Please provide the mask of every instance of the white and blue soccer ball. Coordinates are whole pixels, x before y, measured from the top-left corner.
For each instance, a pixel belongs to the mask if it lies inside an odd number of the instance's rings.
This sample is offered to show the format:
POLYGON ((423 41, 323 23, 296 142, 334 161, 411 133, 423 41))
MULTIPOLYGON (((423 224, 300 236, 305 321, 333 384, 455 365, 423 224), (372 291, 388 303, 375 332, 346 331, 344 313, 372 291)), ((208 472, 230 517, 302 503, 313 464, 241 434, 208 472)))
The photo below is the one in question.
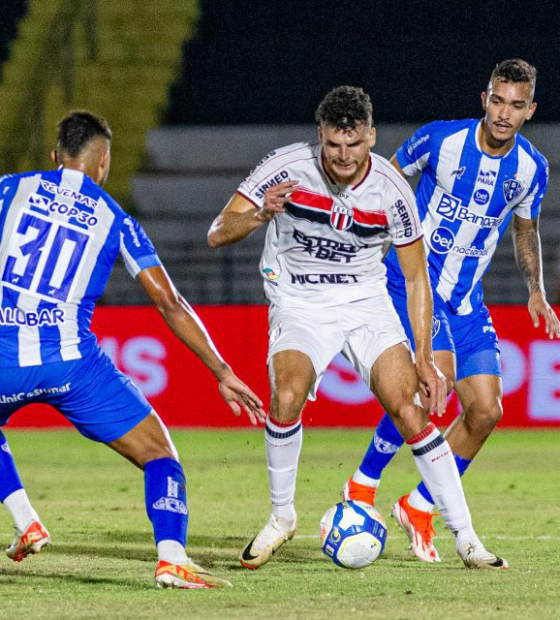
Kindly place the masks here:
POLYGON ((383 552, 387 536, 387 529, 384 519, 377 509, 363 502, 350 500, 337 504, 328 510, 323 517, 320 524, 321 542, 322 551, 337 565, 345 568, 354 569, 364 568, 377 560, 383 552))

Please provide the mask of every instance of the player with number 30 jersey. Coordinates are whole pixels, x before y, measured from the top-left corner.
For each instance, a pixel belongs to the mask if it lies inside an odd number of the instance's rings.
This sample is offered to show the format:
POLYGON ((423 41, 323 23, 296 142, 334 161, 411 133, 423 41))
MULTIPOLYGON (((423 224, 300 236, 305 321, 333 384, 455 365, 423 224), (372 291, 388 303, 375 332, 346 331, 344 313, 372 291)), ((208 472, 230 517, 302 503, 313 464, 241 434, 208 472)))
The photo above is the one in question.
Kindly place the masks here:
POLYGON ((7 176, 0 181, 0 338, 3 344, 0 350, 0 368, 33 366, 82 358, 93 350, 97 341, 89 329, 95 303, 104 290, 114 263, 118 256, 122 257, 133 278, 144 268, 161 265, 154 247, 138 223, 129 215, 98 185, 81 171, 62 168, 58 170, 7 176))

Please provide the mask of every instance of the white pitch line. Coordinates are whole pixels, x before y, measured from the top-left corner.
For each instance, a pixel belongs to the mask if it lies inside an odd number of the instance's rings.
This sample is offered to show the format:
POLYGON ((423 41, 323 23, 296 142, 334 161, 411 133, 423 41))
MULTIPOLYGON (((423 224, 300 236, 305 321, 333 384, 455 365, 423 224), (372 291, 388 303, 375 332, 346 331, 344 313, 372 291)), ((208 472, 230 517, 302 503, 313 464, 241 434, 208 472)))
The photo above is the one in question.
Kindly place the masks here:
MULTIPOLYGON (((538 536, 516 536, 494 535, 483 535, 478 537, 481 539, 492 540, 519 541, 539 540, 548 541, 560 541, 560 536, 552 536, 548 535, 538 536)), ((303 539, 320 539, 319 535, 296 535, 296 538, 303 539)), ((438 535, 437 539, 452 539, 452 537, 448 535, 438 535)), ((402 538, 400 535, 388 535, 388 540, 402 538)))

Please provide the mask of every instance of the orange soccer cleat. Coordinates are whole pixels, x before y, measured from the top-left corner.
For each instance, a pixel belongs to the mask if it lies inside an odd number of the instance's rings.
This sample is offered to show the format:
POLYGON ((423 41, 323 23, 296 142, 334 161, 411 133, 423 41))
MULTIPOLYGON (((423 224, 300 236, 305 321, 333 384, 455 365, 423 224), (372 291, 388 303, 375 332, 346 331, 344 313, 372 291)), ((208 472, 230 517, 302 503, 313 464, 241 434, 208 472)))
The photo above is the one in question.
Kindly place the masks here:
POLYGON ((351 476, 343 487, 340 494, 341 498, 345 501, 351 500, 356 501, 360 501, 372 506, 374 506, 377 491, 377 487, 372 487, 355 482, 351 476))
POLYGON ((421 560, 427 562, 440 562, 440 557, 432 541, 436 534, 433 524, 433 514, 416 509, 409 504, 409 493, 399 499, 394 505, 390 514, 396 519, 398 525, 407 535, 411 543, 411 548, 415 555, 421 560))
POLYGON ((181 589, 225 587, 231 586, 231 582, 213 575, 206 570, 189 559, 188 563, 180 564, 175 564, 162 560, 158 562, 155 573, 156 584, 158 588, 177 588, 181 589))
POLYGON ((16 529, 16 534, 11 544, 6 550, 6 555, 15 562, 20 562, 30 554, 36 554, 40 552, 42 548, 51 543, 51 539, 49 534, 45 527, 38 521, 31 521, 23 533, 16 529))

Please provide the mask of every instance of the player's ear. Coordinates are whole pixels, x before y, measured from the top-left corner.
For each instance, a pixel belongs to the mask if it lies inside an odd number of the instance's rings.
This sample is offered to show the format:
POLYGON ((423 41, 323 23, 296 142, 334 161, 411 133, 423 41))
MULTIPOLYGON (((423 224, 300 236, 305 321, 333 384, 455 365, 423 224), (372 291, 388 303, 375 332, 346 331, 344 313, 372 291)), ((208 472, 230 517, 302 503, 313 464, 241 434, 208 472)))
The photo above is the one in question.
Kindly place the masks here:
POLYGON ((529 107, 526 117, 526 120, 530 120, 533 116, 535 112, 537 107, 537 103, 533 101, 529 107))
POLYGON ((323 138, 323 133, 321 124, 319 124, 318 127, 318 138, 319 142, 322 142, 323 138))
POLYGON ((369 131, 368 141, 368 145, 371 150, 374 146, 376 142, 376 129, 375 127, 371 127, 369 131))
POLYGON ((485 112, 487 109, 487 94, 484 90, 481 94, 481 97, 482 107, 485 112))
POLYGON ((57 150, 55 149, 54 148, 51 152, 51 158, 54 164, 58 166, 59 163, 58 158, 57 150))

